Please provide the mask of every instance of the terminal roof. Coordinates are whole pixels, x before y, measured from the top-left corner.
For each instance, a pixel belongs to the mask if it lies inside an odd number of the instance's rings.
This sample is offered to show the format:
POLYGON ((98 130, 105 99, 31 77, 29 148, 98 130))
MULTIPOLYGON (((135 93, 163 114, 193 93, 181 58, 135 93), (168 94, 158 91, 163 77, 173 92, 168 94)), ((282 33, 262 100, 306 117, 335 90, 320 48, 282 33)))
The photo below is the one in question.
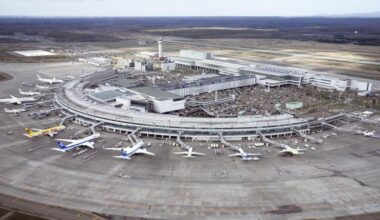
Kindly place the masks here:
POLYGON ((135 80, 134 79, 122 78, 115 78, 117 79, 113 79, 109 81, 109 83, 115 86, 127 88, 130 88, 138 86, 139 83, 135 80))
POLYGON ((141 94, 149 96, 160 100, 169 99, 180 99, 184 97, 168 92, 167 92, 158 88, 153 87, 149 86, 145 86, 143 87, 137 87, 132 89, 132 90, 141 94))
POLYGON ((104 91, 96 93, 91 94, 92 97, 98 100, 105 102, 107 102, 118 97, 122 95, 122 93, 116 90, 107 90, 109 91, 104 91))

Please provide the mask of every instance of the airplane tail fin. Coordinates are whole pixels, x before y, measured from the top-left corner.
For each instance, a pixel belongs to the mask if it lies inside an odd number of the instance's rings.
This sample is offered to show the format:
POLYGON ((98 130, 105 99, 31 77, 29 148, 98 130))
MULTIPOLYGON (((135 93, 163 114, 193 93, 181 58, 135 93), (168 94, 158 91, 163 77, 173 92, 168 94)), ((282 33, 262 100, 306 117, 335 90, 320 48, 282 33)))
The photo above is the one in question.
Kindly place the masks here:
POLYGON ((28 128, 25 128, 25 130, 29 136, 31 136, 33 132, 32 129, 28 128))
POLYGON ((62 142, 58 141, 57 143, 60 149, 65 149, 66 147, 62 142))
POLYGON ((23 92, 20 88, 19 91, 21 94, 23 92))
POLYGON ((9 111, 9 108, 8 110, 5 106, 4 109, 5 112, 9 111))
POLYGON ((41 79, 40 75, 37 75, 37 78, 40 79, 41 79))

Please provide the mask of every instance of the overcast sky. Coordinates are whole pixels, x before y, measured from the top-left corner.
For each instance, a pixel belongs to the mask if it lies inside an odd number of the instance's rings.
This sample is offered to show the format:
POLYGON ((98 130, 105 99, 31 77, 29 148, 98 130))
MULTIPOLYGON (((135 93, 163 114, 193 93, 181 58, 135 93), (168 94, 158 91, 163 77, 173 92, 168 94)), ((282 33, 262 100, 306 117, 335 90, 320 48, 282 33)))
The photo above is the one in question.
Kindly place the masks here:
POLYGON ((336 15, 372 12, 380 12, 380 0, 0 0, 0 15, 5 16, 88 16, 301 16, 324 15, 336 15))

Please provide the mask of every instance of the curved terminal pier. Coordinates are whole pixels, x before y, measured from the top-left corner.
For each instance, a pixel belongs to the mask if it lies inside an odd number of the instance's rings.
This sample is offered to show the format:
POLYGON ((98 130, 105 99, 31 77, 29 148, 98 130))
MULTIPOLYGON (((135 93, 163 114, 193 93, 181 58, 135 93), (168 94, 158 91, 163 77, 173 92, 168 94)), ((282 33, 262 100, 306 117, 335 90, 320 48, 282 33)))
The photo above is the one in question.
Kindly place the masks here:
MULTIPOLYGON (((145 112, 138 112, 126 109, 122 109, 111 106, 105 103, 95 102, 83 92, 84 89, 98 83, 119 77, 108 71, 89 75, 83 78, 74 80, 67 83, 60 87, 55 99, 57 104, 69 115, 76 115, 76 121, 81 124, 86 125, 103 122, 102 128, 110 132, 124 133, 129 133, 139 128, 141 136, 169 138, 176 138, 178 134, 178 130, 182 132, 182 137, 186 139, 199 140, 219 140, 219 133, 223 133, 225 139, 234 140, 251 140, 261 134, 271 137, 280 137, 289 136, 300 132, 305 133, 309 133, 311 128, 315 128, 322 125, 317 121, 313 121, 313 118, 296 118, 290 114, 285 114, 266 116, 261 115, 253 116, 240 116, 232 118, 207 118, 185 117, 179 116, 145 112)), ((327 120, 333 121, 341 119, 345 115, 338 115, 327 120)))

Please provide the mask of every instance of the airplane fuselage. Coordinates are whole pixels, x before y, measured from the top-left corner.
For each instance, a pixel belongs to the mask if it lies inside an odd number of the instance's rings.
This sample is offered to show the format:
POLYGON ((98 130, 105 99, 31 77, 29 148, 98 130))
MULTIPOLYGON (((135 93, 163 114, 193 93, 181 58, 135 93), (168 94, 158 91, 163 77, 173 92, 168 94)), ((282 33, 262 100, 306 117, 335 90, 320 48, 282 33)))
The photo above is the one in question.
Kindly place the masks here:
POLYGON ((10 110, 6 108, 4 108, 5 113, 8 113, 19 114, 19 113, 27 111, 26 109, 12 109, 10 110))
POLYGON ((80 146, 82 146, 84 143, 92 141, 101 136, 100 135, 100 134, 97 133, 97 134, 92 135, 82 139, 80 139, 66 146, 69 148, 71 147, 74 148, 80 146))
POLYGON ((288 146, 286 147, 278 153, 283 154, 289 153, 287 154, 295 155, 304 154, 304 151, 306 151, 306 149, 301 149, 299 148, 295 149, 288 146))
POLYGON ((140 141, 131 148, 126 148, 121 150, 122 152, 122 156, 128 158, 126 157, 131 158, 129 157, 136 153, 136 151, 138 151, 142 146, 143 148, 144 144, 142 141, 140 141))
POLYGON ((92 135, 82 139, 76 140, 72 142, 66 146, 64 145, 60 142, 58 142, 58 146, 59 144, 60 148, 53 148, 51 149, 55 150, 59 151, 64 152, 72 150, 81 146, 92 146, 92 144, 94 143, 90 142, 100 137, 100 134, 98 133, 96 133, 92 135))
POLYGON ((52 136, 56 134, 60 131, 64 130, 66 127, 64 125, 61 125, 54 127, 40 130, 36 131, 31 131, 25 136, 31 137, 35 137, 44 135, 48 135, 52 137, 52 136))
POLYGON ((366 137, 373 137, 375 135, 375 131, 371 132, 365 132, 362 134, 366 137))
POLYGON ((43 86, 36 84, 36 87, 41 90, 47 90, 51 88, 48 86, 43 86))
POLYGON ((41 93, 39 92, 32 92, 34 91, 25 92, 20 89, 19 88, 19 93, 22 95, 30 96, 41 95, 41 93))
POLYGON ((24 102, 32 102, 36 101, 36 99, 32 97, 23 97, 19 98, 11 96, 11 98, 1 99, 0 98, 0 103, 11 104, 22 104, 24 102))
POLYGON ((39 81, 47 83, 52 85, 53 84, 63 83, 63 80, 56 79, 55 77, 51 79, 45 78, 41 78, 38 74, 37 77, 39 81))

